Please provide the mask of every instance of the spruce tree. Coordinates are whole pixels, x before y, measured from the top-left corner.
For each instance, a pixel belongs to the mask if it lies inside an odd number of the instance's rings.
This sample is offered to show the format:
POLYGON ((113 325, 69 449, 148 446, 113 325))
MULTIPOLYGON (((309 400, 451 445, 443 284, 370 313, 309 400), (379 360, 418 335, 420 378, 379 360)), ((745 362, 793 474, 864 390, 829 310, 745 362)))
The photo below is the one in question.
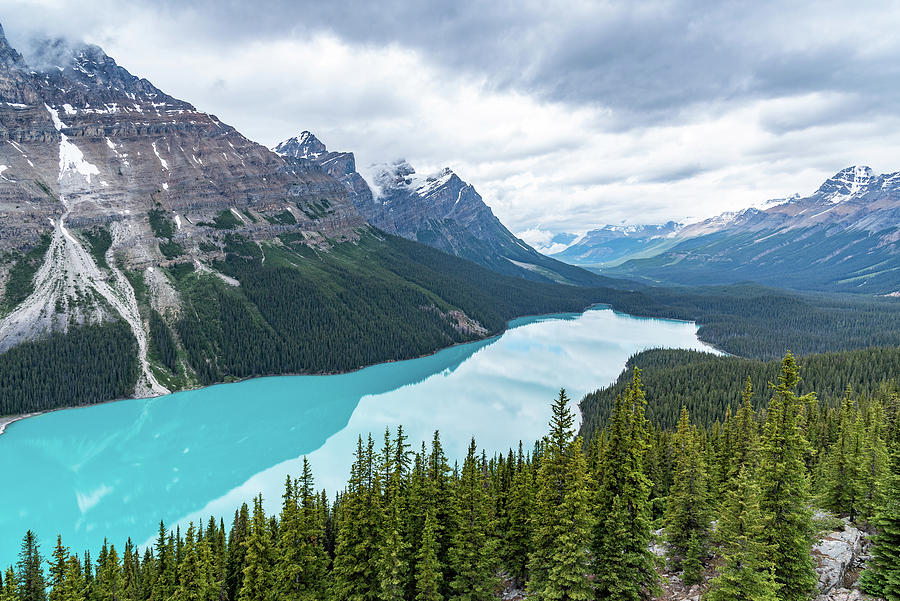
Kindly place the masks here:
POLYGON ((515 471, 508 496, 508 522, 503 545, 504 567, 514 581, 515 586, 522 588, 527 580, 527 567, 529 558, 533 551, 534 536, 535 488, 534 468, 525 459, 520 442, 515 471))
POLYGON ((262 496, 260 495, 254 499, 252 516, 249 534, 248 538, 242 543, 246 549, 246 557, 243 572, 243 581, 238 597, 238 601, 263 601, 276 598, 274 592, 272 567, 274 563, 273 558, 272 540, 262 503, 262 496))
POLYGON ((85 601, 87 593, 87 585, 78 555, 71 555, 67 561, 67 566, 61 590, 60 599, 67 601, 85 601))
POLYGON ((155 582, 153 588, 153 601, 161 601, 169 599, 174 594, 177 576, 175 560, 173 547, 168 542, 164 523, 160 521, 157 538, 155 545, 156 550, 157 570, 155 582))
POLYGON ((779 587, 776 597, 781 601, 805 601, 818 583, 810 553, 813 532, 808 477, 804 460, 809 447, 803 432, 805 398, 797 397, 795 390, 799 382, 799 371, 793 355, 789 352, 784 358, 778 384, 774 386, 774 395, 769 405, 761 446, 759 466, 760 500, 764 537, 775 566, 775 579, 779 587))
POLYGON ((23 538, 17 566, 16 579, 20 601, 46 601, 46 584, 43 571, 43 562, 35 533, 29 529, 23 538))
POLYGON ((390 492, 389 499, 382 513, 381 520, 382 524, 380 537, 377 552, 377 566, 380 589, 378 595, 379 601, 402 601, 404 597, 408 566, 405 560, 406 554, 406 543, 402 537, 401 498, 399 486, 399 479, 390 474, 387 476, 393 481, 388 485, 390 492))
POLYGON ((48 601, 66 601, 62 595, 64 583, 68 569, 69 551, 62 543, 61 536, 58 535, 56 545, 52 554, 52 558, 49 569, 49 584, 51 589, 48 595, 48 601))
POLYGON ((721 563, 717 569, 719 573, 711 582, 704 601, 776 601, 778 586, 775 581, 774 566, 770 556, 770 550, 765 541, 763 517, 759 506, 760 490, 754 478, 751 464, 744 464, 737 476, 734 486, 726 494, 716 531, 716 538, 720 543, 721 563))
POLYGON ((347 601, 367 601, 377 599, 380 591, 377 556, 380 519, 381 515, 380 496, 376 487, 376 468, 374 464, 374 445, 370 435, 366 446, 359 437, 354 463, 351 467, 351 478, 342 496, 339 512, 336 548, 333 572, 333 595, 347 601))
POLYGON ((695 563, 701 561, 705 553, 711 513, 707 487, 708 475, 696 428, 691 425, 686 407, 683 407, 674 440, 675 446, 675 468, 672 485, 667 502, 665 518, 666 528, 666 537, 671 553, 670 559, 676 567, 680 565, 680 560, 686 556, 690 546, 693 545, 695 563))
POLYGON ((442 601, 443 598, 440 593, 442 575, 437 556, 436 528, 434 510, 430 508, 427 512, 417 557, 415 579, 415 601, 442 601))
POLYGON ((857 451, 857 412, 848 387, 841 405, 838 431, 836 440, 830 446, 825 458, 821 463, 822 477, 822 504, 824 508, 839 514, 848 514, 852 522, 856 516, 858 505, 858 483, 859 457, 857 451))
POLYGON ((3 578, 2 587, 0 590, 0 601, 19 601, 19 587, 16 574, 12 566, 7 568, 7 569, 3 578))
POLYGON ((867 520, 872 520, 883 503, 882 494, 885 490, 882 484, 888 474, 889 466, 889 458, 886 440, 886 426, 883 407, 879 400, 874 400, 869 405, 864 419, 857 420, 860 426, 858 436, 861 441, 860 448, 858 470, 858 478, 859 512, 861 517, 867 520))
MULTIPOLYGON (((874 520, 876 530, 871 551, 871 559, 867 562, 867 566, 860 579, 861 588, 870 594, 882 597, 888 601, 900 601, 900 435, 891 442, 891 464, 880 482, 881 496, 881 504, 874 520)), ((900 423, 894 425, 900 434, 900 423)))
POLYGON ((497 580, 496 575, 498 566, 495 541, 492 535, 492 521, 486 483, 477 458, 475 440, 472 439, 453 495, 451 521, 450 547, 448 551, 448 561, 452 576, 449 599, 459 601, 489 601, 493 599, 497 580))
POLYGON ((553 403, 549 434, 546 438, 537 477, 538 487, 535 499, 535 515, 531 558, 528 565, 529 576, 528 592, 540 600, 587 600, 593 597, 591 586, 587 578, 589 563, 586 551, 586 543, 590 538, 591 527, 590 494, 586 459, 580 438, 574 439, 574 418, 568 406, 569 400, 563 389, 553 403))
POLYGON ((650 482, 644 471, 645 456, 649 448, 646 416, 646 401, 639 369, 635 369, 632 381, 623 395, 617 397, 610 420, 599 466, 598 485, 594 505, 597 514, 592 538, 593 567, 597 596, 602 599, 616 599, 635 601, 652 597, 658 587, 653 556, 649 549, 651 534, 650 482))

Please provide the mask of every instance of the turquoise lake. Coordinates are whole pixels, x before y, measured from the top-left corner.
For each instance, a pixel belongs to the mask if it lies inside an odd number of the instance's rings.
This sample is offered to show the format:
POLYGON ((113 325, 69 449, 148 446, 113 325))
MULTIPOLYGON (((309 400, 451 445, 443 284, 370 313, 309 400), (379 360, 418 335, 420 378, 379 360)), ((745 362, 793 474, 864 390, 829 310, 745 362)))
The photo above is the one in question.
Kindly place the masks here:
POLYGON ((463 457, 471 437, 490 454, 516 446, 521 438, 528 447, 545 433, 552 399, 562 386, 574 400, 615 380, 630 354, 652 347, 712 349, 698 341, 693 323, 632 317, 602 307, 579 313, 515 319, 505 334, 488 340, 452 347, 425 358, 382 364, 343 375, 270 377, 182 392, 147 400, 129 400, 70 410, 57 411, 11 424, 0 438, 0 461, 3 485, 0 489, 0 567, 14 562, 22 535, 29 527, 37 532, 46 556, 52 549, 57 532, 74 551, 97 551, 105 537, 120 547, 129 535, 137 545, 151 540, 161 519, 172 526, 217 515, 229 522, 236 507, 262 491, 269 511, 279 507, 285 474, 298 475, 303 455, 310 459, 318 486, 332 494, 346 480, 358 436, 371 432, 379 444, 385 428, 402 424, 415 448, 438 428, 451 461, 463 457))

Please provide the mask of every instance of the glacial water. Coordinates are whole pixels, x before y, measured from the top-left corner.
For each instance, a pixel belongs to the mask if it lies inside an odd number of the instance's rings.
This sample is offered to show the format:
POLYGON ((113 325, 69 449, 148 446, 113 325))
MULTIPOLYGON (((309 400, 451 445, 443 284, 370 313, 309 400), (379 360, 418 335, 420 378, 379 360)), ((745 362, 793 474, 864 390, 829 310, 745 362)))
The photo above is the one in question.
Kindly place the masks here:
POLYGON ((11 424, 0 439, 0 567, 14 563, 22 535, 29 528, 37 531, 44 554, 50 554, 57 532, 74 551, 97 550, 105 537, 120 547, 129 535, 137 545, 151 540, 161 519, 169 526, 221 515, 228 524, 236 507, 261 492, 270 511, 278 508, 285 474, 298 474, 304 454, 312 464, 318 487, 333 493, 346 480, 358 436, 372 433, 379 445, 385 428, 402 424, 416 448, 438 428, 451 461, 463 456, 472 436, 487 452, 504 451, 523 440, 529 447, 546 429, 551 400, 562 386, 576 402, 584 393, 615 381, 630 354, 652 347, 711 349, 697 340, 694 323, 636 318, 601 307, 583 313, 522 318, 512 322, 507 332, 492 339, 448 348, 428 357, 378 365, 343 375, 270 377, 182 392, 147 400, 129 400, 54 412, 11 424))

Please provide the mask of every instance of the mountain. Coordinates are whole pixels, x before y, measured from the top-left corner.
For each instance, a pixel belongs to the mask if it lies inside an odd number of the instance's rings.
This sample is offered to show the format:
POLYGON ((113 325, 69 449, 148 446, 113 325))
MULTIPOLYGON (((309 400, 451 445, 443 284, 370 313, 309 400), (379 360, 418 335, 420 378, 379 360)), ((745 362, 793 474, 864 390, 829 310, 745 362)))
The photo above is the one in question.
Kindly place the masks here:
POLYGON ((621 259, 635 255, 648 247, 652 247, 663 240, 671 238, 681 229, 682 225, 672 221, 659 225, 606 226, 588 232, 564 250, 551 256, 573 264, 596 266, 614 264, 621 259))
POLYGON ((812 195, 774 200, 736 212, 727 213, 683 227, 672 237, 658 240, 635 252, 619 257, 617 265, 598 269, 604 274, 641 278, 653 281, 687 284, 729 283, 748 280, 778 286, 798 289, 900 295, 900 173, 876 174, 868 167, 852 166, 842 170, 824 182, 812 195))
POLYGON ((277 145, 274 150, 283 156, 315 161, 327 172, 345 185, 354 204, 366 221, 386 232, 423 243, 448 253, 467 259, 501 273, 534 280, 587 285, 600 285, 609 283, 588 272, 543 255, 512 234, 493 213, 472 185, 464 181, 449 168, 421 177, 405 159, 373 167, 373 182, 367 182, 357 171, 353 152, 328 152, 326 146, 311 133, 304 132, 277 145))
POLYGON ((506 321, 520 314, 577 309, 596 301, 597 291, 537 284, 503 276, 372 228, 357 209, 353 181, 363 194, 369 187, 356 175, 352 155, 328 152, 306 139, 305 149, 284 157, 246 138, 231 126, 129 73, 98 47, 46 40, 27 60, 8 43, 0 27, 0 385, 0 414, 135 395, 141 396, 259 374, 343 372, 380 361, 414 357, 457 342, 481 338, 504 329, 506 321))

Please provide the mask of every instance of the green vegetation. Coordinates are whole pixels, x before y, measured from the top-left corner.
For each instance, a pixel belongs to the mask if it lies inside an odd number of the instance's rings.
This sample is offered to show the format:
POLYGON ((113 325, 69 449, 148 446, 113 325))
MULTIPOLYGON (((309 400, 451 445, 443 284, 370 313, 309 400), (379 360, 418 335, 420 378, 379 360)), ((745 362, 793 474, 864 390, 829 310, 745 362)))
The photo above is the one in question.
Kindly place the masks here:
POLYGON ((365 233, 359 241, 340 244, 326 253, 316 253, 307 247, 262 245, 239 236, 225 237, 227 259, 213 267, 241 283, 231 287, 213 274, 169 272, 186 305, 176 326, 189 363, 203 383, 274 373, 318 373, 344 371, 387 360, 412 358, 473 337, 457 330, 445 313, 457 308, 492 332, 501 332, 508 320, 523 314, 581 310, 596 300, 602 300, 602 291, 534 283, 503 276, 429 248, 394 237, 379 238, 365 233))
POLYGON ((685 285, 697 285, 752 281, 788 288, 852 293, 885 294, 897 291, 900 286, 900 271, 895 261, 896 245, 886 241, 895 239, 899 229, 895 226, 876 232, 864 232, 846 228, 839 223, 823 227, 787 228, 758 231, 752 228, 737 233, 717 232, 683 240, 673 245, 667 241, 656 246, 656 255, 629 260, 614 267, 604 268, 601 273, 618 276, 637 277, 656 282, 670 282, 685 285))
MULTIPOLYGON (((815 395, 798 395, 799 368, 790 354, 786 355, 766 414, 756 412, 747 389, 740 410, 719 428, 707 429, 692 423, 684 410, 676 431, 652 429, 643 414, 647 399, 639 371, 616 404, 608 426, 595 434, 587 450, 575 433, 564 389, 554 401, 548 434, 527 453, 520 448, 489 458, 471 443, 461 466, 451 467, 438 435, 414 452, 402 428, 386 433, 379 449, 371 437, 358 440, 347 486, 333 501, 315 490, 310 464, 304 460, 301 477, 286 479, 279 515, 266 515, 261 496, 236 511, 228 529, 219 517, 172 532, 161 523, 155 545, 141 552, 128 539, 122 551, 106 542, 94 559, 66 548, 60 538, 47 560, 49 577, 32 531, 25 534, 18 564, 5 570, 0 588, 4 601, 43 601, 46 587, 51 601, 125 600, 132 601, 301 599, 492 600, 501 589, 501 575, 539 600, 652 599, 659 586, 648 545, 653 527, 665 527, 670 561, 683 567, 684 581, 699 581, 705 572, 716 571, 705 598, 714 601, 796 601, 809 599, 816 581, 810 552, 813 541, 812 494, 828 489, 813 458, 838 452, 844 424, 865 423, 858 449, 888 446, 895 461, 881 466, 874 480, 878 532, 862 585, 892 601, 897 600, 897 483, 900 479, 900 394, 845 403, 841 419, 816 409, 815 395), (652 515, 656 504, 670 505, 664 515, 652 515), (708 532, 711 516, 719 521, 714 535, 708 532), (693 486, 697 477, 710 486, 693 486)), ((847 482, 865 492, 865 468, 847 482)))
POLYGON ((155 236, 160 240, 159 247, 162 254, 168 259, 172 259, 176 258, 184 253, 184 248, 178 243, 172 240, 176 230, 176 226, 172 219, 169 218, 168 213, 159 208, 155 208, 148 212, 148 216, 150 224, 155 236))
POLYGON ((154 356, 173 373, 177 373, 178 369, 177 352, 177 348, 171 332, 162 317, 156 311, 151 309, 149 315, 150 353, 154 356))
POLYGON ((80 232, 82 236, 88 244, 90 252, 96 264, 104 269, 109 267, 105 258, 105 254, 112 244, 112 237, 108 228, 100 226, 80 232))
POLYGON ((266 216, 266 219, 271 223, 276 224, 280 224, 291 225, 297 223, 296 219, 290 211, 286 210, 282 212, 271 216, 266 216))
POLYGON ((699 338, 726 352, 743 357, 767 360, 779 359, 787 350, 793 351, 797 356, 870 347, 894 347, 900 345, 900 299, 817 293, 800 293, 750 284, 710 286, 692 288, 659 287, 646 288, 635 285, 634 292, 623 291, 613 303, 614 308, 639 316, 662 317, 696 321, 700 328, 698 333, 699 338))
POLYGON ((229 210, 221 210, 216 216, 212 224, 205 223, 201 223, 197 225, 210 225, 216 229, 220 229, 224 230, 233 229, 243 224, 239 217, 235 215, 233 211, 229 210))
POLYGON ((99 325, 89 325, 71 328, 67 334, 53 334, 45 338, 20 344, 0 355, 0 415, 18 414, 67 406, 83 405, 131 395, 137 378, 136 342, 127 324, 122 321, 99 325))
MULTIPOLYGON (((628 360, 626 369, 614 384, 587 395, 581 402, 585 434, 589 435, 594 429, 605 424, 616 397, 624 392, 630 380, 630 371, 639 367, 646 376, 648 396, 653 399, 647 410, 648 419, 656 426, 670 428, 676 426, 682 407, 686 408, 696 422, 710 428, 716 420, 722 421, 729 411, 734 412, 739 408, 746 378, 752 381, 753 401, 758 407, 766 407, 769 396, 769 382, 776 382, 781 368, 780 361, 760 361, 693 351, 656 349, 636 354, 628 360)), ((821 402, 826 406, 835 406, 843 398, 848 387, 858 394, 870 396, 877 392, 886 378, 893 378, 900 374, 900 348, 875 348, 811 355, 798 359, 804 375, 798 387, 801 393, 816 391, 821 402)))
POLYGON ((173 259, 184 254, 184 248, 178 243, 168 239, 167 241, 159 243, 160 252, 168 259, 173 259))
POLYGON ((165 211, 160 208, 154 208, 148 212, 148 217, 150 225, 156 237, 162 239, 170 239, 174 234, 176 230, 176 226, 165 211))
POLYGON ((11 311, 29 296, 34 290, 34 276, 42 264, 51 240, 50 234, 44 234, 39 240, 38 244, 21 257, 17 259, 10 270, 5 286, 3 298, 0 304, 0 314, 11 311))

